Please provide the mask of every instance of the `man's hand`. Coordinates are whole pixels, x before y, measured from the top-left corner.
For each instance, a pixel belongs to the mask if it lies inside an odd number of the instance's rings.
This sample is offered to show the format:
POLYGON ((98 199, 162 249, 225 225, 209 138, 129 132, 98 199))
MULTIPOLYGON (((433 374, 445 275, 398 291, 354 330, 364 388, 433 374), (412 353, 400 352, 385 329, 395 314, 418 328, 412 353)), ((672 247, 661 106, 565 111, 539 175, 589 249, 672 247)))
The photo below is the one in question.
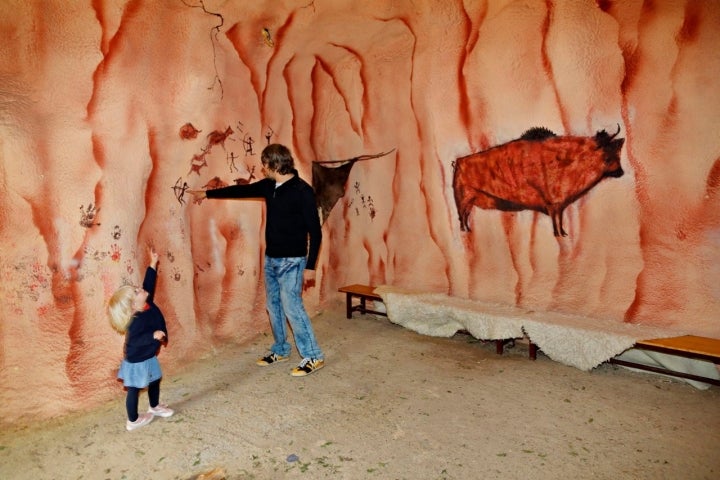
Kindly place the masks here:
POLYGON ((206 199, 207 198, 206 191, 204 190, 187 190, 186 193, 193 195, 193 203, 200 204, 201 204, 202 200, 206 199))
POLYGON ((311 270, 305 269, 303 272, 303 290, 306 290, 310 288, 315 286, 315 270, 311 270))

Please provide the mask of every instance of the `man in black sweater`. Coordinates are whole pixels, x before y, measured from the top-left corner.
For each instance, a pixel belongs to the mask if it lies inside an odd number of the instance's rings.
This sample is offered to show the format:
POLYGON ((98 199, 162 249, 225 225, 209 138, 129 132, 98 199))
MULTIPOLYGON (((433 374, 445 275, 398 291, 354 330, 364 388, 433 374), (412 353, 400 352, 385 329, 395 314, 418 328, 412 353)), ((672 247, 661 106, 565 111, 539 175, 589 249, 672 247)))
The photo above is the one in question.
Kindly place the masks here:
POLYGON ((210 190, 188 190, 196 199, 261 198, 267 203, 265 232, 266 244, 264 272, 268 312, 274 338, 274 342, 267 355, 257 360, 257 364, 263 366, 288 360, 292 347, 287 340, 287 320, 291 325, 297 349, 303 361, 290 372, 294 376, 306 376, 324 366, 324 355, 317 343, 311 322, 303 304, 302 295, 303 288, 314 283, 316 265, 322 236, 320 223, 313 188, 298 176, 291 153, 284 145, 272 144, 264 148, 261 157, 265 179, 245 185, 236 185, 210 190))

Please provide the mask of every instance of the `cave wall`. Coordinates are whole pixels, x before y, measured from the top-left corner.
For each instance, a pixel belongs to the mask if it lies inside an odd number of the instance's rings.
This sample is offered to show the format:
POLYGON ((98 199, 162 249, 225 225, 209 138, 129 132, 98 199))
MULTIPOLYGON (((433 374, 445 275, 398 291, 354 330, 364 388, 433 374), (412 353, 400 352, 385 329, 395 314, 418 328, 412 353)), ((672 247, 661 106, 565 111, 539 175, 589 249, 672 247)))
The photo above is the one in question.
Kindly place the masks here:
POLYGON ((157 300, 167 318, 171 342, 161 359, 169 373, 220 344, 245 341, 268 329, 262 281, 263 204, 252 201, 211 201, 195 204, 184 190, 254 180, 260 176, 260 150, 269 142, 285 143, 293 151, 301 176, 311 182, 313 162, 355 159, 341 197, 325 220, 317 286, 305 295, 311 313, 340 298, 336 288, 347 283, 387 284, 481 300, 674 328, 684 332, 720 337, 720 54, 720 3, 688 0, 626 1, 381 0, 213 1, 7 0, 0 2, 0 253, 0 382, 5 421, 51 416, 91 406, 120 393, 115 376, 124 340, 108 326, 103 304, 118 285, 140 282, 150 244, 161 254, 157 300), (544 127, 560 135, 591 137, 604 130, 625 139, 621 155, 624 176, 602 180, 563 211, 567 236, 554 236, 550 217, 541 211, 472 208, 469 231, 461 231, 452 187, 456 159, 510 142, 532 127, 544 127))

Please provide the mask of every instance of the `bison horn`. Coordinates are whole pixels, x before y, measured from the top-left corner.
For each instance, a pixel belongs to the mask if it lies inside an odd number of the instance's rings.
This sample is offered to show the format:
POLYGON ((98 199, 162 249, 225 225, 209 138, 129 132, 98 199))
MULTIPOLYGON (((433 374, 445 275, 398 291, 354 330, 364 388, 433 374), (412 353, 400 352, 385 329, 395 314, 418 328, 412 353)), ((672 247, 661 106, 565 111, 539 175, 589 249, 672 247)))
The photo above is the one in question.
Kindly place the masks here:
POLYGON ((609 137, 609 140, 611 140, 613 139, 620 133, 621 129, 620 125, 618 123, 618 128, 617 132, 609 137))

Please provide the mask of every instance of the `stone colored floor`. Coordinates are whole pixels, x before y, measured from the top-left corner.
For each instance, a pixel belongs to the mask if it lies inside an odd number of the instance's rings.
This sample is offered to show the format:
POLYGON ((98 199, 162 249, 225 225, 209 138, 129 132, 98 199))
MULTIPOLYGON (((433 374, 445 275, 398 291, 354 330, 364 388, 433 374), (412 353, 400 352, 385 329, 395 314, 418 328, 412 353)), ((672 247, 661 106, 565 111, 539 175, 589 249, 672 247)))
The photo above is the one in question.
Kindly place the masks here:
POLYGON ((326 368, 306 378, 293 378, 288 373, 298 359, 261 369, 253 363, 271 341, 261 337, 251 344, 227 347, 177 372, 166 373, 161 398, 176 409, 176 415, 129 433, 124 429, 124 394, 98 409, 31 427, 0 432, 0 479, 193 479, 214 470, 213 479, 276 479, 280 478, 395 479, 713 479, 720 478, 720 387, 702 391, 676 380, 604 365, 588 373, 559 364, 541 354, 536 362, 528 360, 526 347, 520 344, 499 357, 494 346, 459 334, 451 339, 424 337, 372 315, 345 320, 343 306, 338 304, 313 319, 327 359, 326 368))

